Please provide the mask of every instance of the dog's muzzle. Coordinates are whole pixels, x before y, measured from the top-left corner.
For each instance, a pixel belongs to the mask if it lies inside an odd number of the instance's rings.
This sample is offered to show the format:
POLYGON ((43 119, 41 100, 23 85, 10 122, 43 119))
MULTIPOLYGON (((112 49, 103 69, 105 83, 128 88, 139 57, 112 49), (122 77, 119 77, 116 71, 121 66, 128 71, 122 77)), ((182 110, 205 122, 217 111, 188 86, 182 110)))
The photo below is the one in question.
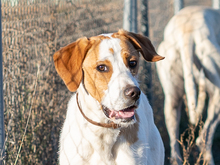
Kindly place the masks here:
POLYGON ((114 110, 110 109, 107 107, 103 105, 102 106, 103 111, 104 113, 109 119, 114 120, 120 119, 121 122, 128 122, 134 119, 135 113, 135 109, 136 111, 139 101, 139 99, 141 92, 139 88, 135 86, 127 86, 123 91, 123 96, 127 102, 127 103, 129 106, 123 109, 119 110, 114 110))
POLYGON ((129 100, 130 103, 131 101, 131 105, 121 110, 112 110, 103 105, 102 104, 102 109, 104 113, 111 121, 110 123, 102 123, 96 122, 88 118, 83 112, 79 104, 78 99, 78 92, 76 95, 77 104, 80 111, 84 118, 89 122, 95 125, 108 128, 113 128, 115 129, 120 127, 120 125, 113 122, 113 120, 119 120, 122 122, 130 122, 130 121, 135 119, 135 110, 136 110, 139 103, 139 99, 141 92, 139 88, 135 86, 128 86, 124 89, 123 93, 124 91, 123 96, 124 94, 125 99, 129 100))

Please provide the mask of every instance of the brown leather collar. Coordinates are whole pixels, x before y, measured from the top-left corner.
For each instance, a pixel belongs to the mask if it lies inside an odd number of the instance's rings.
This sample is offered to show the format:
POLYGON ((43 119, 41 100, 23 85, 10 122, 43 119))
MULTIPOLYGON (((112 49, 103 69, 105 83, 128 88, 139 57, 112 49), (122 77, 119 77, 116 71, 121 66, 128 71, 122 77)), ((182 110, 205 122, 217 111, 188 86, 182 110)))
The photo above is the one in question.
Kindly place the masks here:
POLYGON ((78 93, 76 93, 76 99, 78 107, 81 113, 86 120, 92 124, 94 124, 94 125, 103 127, 107 128, 111 128, 115 129, 120 128, 120 125, 117 124, 112 121, 111 122, 107 124, 108 123, 102 123, 96 122, 88 118, 83 112, 80 106, 79 105, 78 97, 78 93))

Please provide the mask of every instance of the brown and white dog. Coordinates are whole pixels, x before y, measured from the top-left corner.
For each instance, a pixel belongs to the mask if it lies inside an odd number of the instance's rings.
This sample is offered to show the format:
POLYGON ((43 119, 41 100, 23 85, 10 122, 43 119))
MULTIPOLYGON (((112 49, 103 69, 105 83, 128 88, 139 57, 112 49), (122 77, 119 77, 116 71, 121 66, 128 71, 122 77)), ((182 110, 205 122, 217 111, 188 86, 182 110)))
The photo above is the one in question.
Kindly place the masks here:
POLYGON ((187 103, 189 114, 189 119, 192 124, 196 124, 202 113, 207 92, 209 98, 209 102, 207 110, 207 118, 200 134, 196 141, 196 143, 203 153, 205 161, 209 164, 214 165, 214 161, 212 155, 212 142, 216 127, 220 121, 220 10, 215 10, 211 8, 195 6, 191 6, 183 9, 170 20, 165 29, 164 34, 164 39, 161 43, 157 51, 166 57, 166 61, 161 61, 156 64, 158 73, 163 89, 165 96, 164 112, 165 116, 167 129, 170 137, 171 156, 173 160, 177 160, 178 164, 182 164, 179 148, 179 144, 177 140, 179 137, 179 125, 183 95, 186 94, 187 103), (199 90, 196 89, 198 85, 199 90))
POLYGON ((117 165, 121 164, 132 165, 142 164, 155 165, 162 165, 164 161, 164 146, 160 135, 154 123, 152 108, 151 108, 145 95, 140 91, 137 76, 139 64, 139 54, 142 54, 145 60, 153 62, 163 59, 163 57, 157 55, 153 46, 148 38, 141 35, 129 32, 120 29, 117 33, 109 34, 105 34, 89 38, 81 38, 56 52, 54 55, 55 66, 58 73, 63 80, 70 91, 76 92, 69 101, 66 117, 62 130, 60 141, 59 161, 61 165, 65 165, 69 164, 76 165, 85 164, 102 165, 117 165))

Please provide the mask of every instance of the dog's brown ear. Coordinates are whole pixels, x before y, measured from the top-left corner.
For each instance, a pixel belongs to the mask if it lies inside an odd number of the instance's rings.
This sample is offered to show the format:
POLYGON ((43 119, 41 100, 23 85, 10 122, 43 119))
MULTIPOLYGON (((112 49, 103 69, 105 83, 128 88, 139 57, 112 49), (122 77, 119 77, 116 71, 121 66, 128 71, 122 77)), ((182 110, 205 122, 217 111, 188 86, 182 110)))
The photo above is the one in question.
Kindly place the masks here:
POLYGON ((55 67, 58 73, 63 80, 69 90, 72 92, 76 91, 79 86, 82 79, 83 74, 82 71, 82 64, 85 57, 88 51, 91 47, 91 46, 90 42, 88 38, 84 37, 77 40, 77 41, 70 44, 65 47, 62 48, 54 54, 53 59, 54 59, 55 67))
POLYGON ((130 32, 120 29, 118 32, 119 35, 123 35, 131 41, 135 48, 139 50, 146 61, 153 62, 155 62, 163 59, 166 57, 163 57, 157 54, 154 47, 151 42, 148 38, 148 37, 143 36, 143 35, 130 32))

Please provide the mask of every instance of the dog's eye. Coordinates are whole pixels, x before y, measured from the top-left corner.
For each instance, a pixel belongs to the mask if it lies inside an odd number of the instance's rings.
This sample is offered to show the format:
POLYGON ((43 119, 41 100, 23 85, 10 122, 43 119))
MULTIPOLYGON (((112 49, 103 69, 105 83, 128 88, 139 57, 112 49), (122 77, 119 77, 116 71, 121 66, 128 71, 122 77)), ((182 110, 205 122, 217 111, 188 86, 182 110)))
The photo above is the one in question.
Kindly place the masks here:
POLYGON ((129 67, 133 68, 137 66, 137 61, 129 61, 129 67))
POLYGON ((99 65, 98 67, 97 65, 97 70, 100 72, 107 72, 108 71, 108 67, 105 65, 99 65))

